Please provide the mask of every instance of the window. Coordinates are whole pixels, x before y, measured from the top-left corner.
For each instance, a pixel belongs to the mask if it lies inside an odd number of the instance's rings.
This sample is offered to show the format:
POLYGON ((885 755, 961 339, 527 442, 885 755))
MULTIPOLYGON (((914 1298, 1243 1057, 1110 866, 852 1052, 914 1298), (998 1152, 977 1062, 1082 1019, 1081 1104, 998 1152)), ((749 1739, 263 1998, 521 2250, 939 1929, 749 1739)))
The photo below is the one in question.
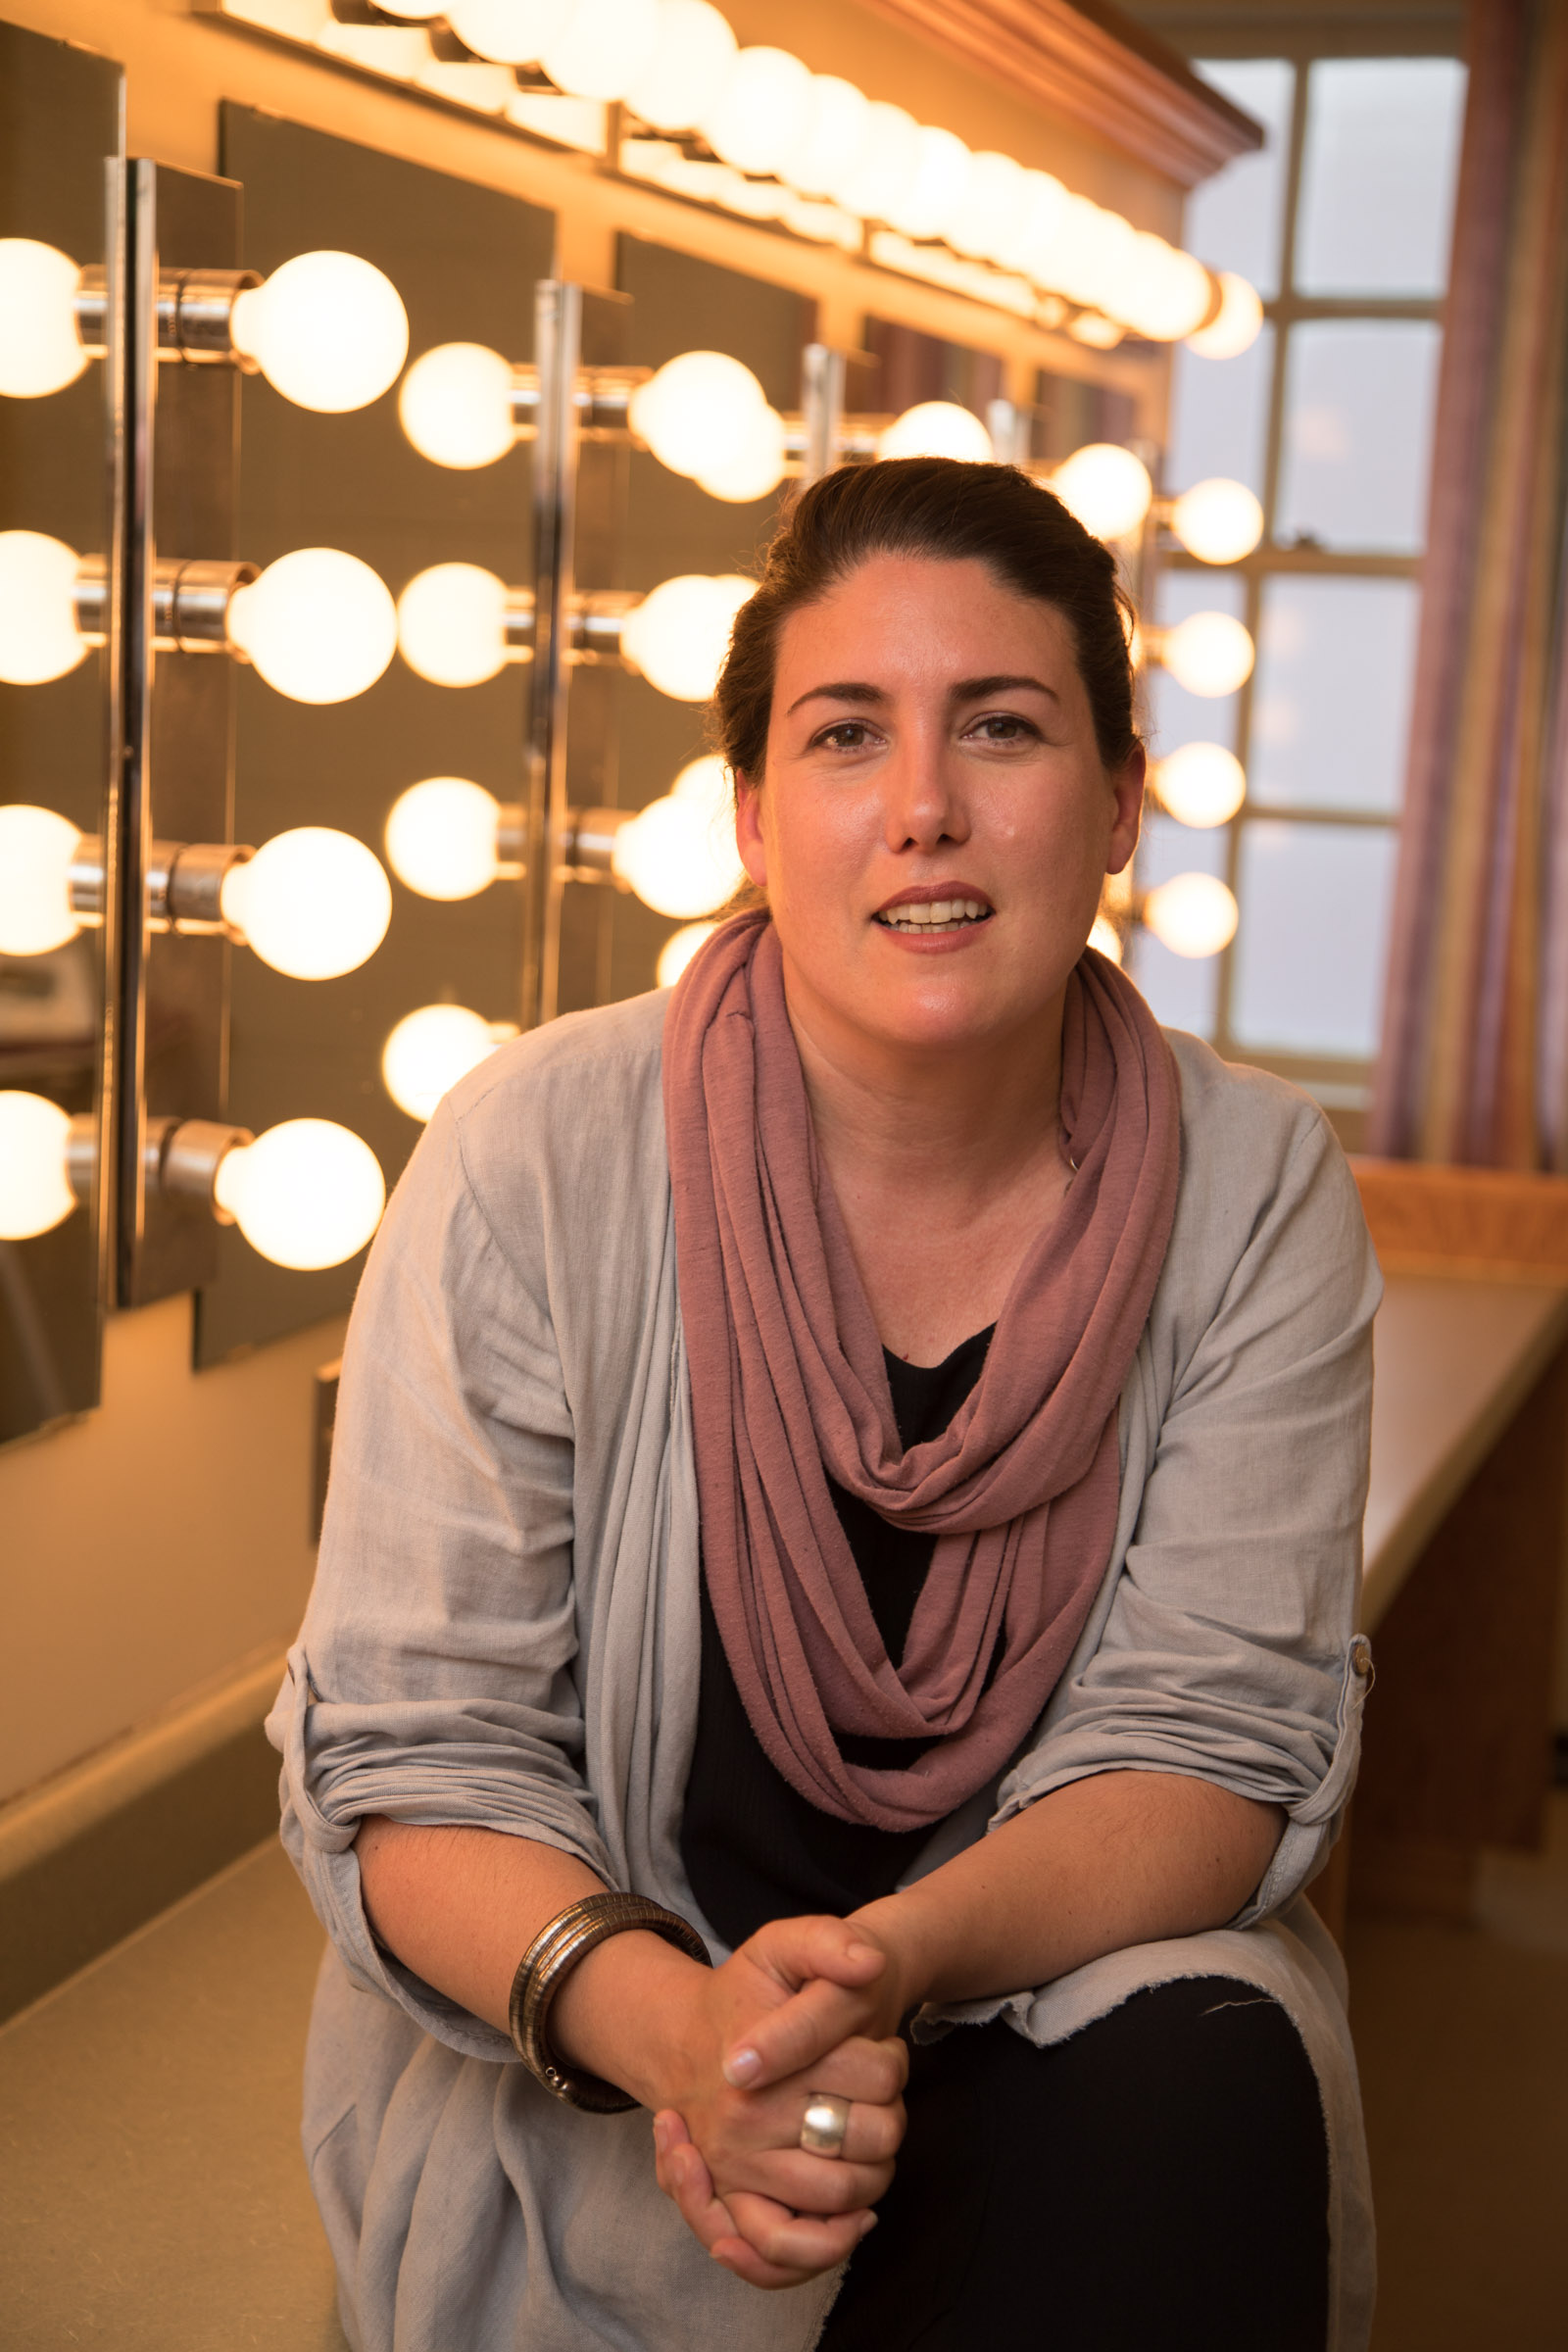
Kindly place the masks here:
POLYGON ((1232 824, 1201 833, 1155 812, 1138 861, 1142 888, 1195 869, 1225 878, 1241 909, 1236 938, 1219 957, 1186 960, 1137 931, 1132 968, 1162 1020, 1206 1035, 1223 1054, 1275 1068, 1316 1094, 1354 1142, 1377 1043, 1411 692, 1441 323, 1464 97, 1464 69, 1452 56, 1330 56, 1305 39, 1289 55, 1199 61, 1197 70, 1265 125, 1268 143, 1194 193, 1185 242, 1213 266, 1244 271, 1265 299, 1266 325, 1250 354, 1222 364, 1176 352, 1166 486, 1177 490, 1218 473, 1244 480, 1264 502, 1264 540, 1246 563, 1216 571, 1178 552, 1165 561, 1153 617, 1167 625, 1200 609, 1232 612, 1249 625, 1258 650, 1252 678, 1224 702, 1199 701, 1159 670, 1150 672, 1150 718, 1156 758, 1192 741, 1221 742, 1247 769, 1248 797, 1232 824))

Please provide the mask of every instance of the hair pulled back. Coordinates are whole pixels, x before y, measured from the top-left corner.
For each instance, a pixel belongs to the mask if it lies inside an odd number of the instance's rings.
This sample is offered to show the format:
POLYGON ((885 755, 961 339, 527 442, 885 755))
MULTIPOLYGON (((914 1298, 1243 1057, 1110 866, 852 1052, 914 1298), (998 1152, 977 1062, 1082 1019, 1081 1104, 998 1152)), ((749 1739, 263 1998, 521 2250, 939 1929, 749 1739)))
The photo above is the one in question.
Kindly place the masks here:
POLYGON ((1107 768, 1119 766, 1137 747, 1129 639, 1133 613, 1109 549, 1092 536, 1055 496, 1013 466, 932 458, 914 458, 841 467, 813 481, 786 515, 769 546, 760 585, 736 616, 730 649, 716 687, 712 711, 717 745, 731 770, 756 782, 763 771, 780 628, 791 613, 819 600, 866 560, 885 555, 982 562, 1006 588, 1059 611, 1071 629, 1102 760, 1107 768))

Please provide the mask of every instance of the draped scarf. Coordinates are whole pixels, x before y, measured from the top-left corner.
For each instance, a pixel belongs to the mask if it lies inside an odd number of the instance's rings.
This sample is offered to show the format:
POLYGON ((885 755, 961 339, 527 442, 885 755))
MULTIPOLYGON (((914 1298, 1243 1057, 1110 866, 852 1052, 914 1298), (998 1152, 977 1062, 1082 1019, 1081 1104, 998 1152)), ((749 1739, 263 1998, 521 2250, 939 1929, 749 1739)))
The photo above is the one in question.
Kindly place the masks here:
POLYGON ((688 968, 672 995, 664 1032, 662 1077, 705 1572, 727 1661, 754 1731, 769 1760, 798 1792, 830 1816, 895 1831, 935 1823, 993 1779, 1024 1742, 1071 1655, 1109 1559, 1119 1504, 1118 1402, 1165 1257, 1179 1176, 1179 1080, 1171 1052, 1142 997, 1114 965, 1088 949, 1067 983, 1062 1037, 1060 1117, 1074 1173, 1059 1210, 1028 1250, 1003 1305, 979 1381, 943 1434, 905 1451, 897 1431, 882 1346, 815 1135, 785 995, 779 940, 765 912, 725 924, 688 968), (889 1659, 828 1488, 829 1476, 895 1526, 937 1538, 899 1666, 889 1659), (848 1762, 839 1742, 849 1737, 932 1742, 906 1769, 848 1762))

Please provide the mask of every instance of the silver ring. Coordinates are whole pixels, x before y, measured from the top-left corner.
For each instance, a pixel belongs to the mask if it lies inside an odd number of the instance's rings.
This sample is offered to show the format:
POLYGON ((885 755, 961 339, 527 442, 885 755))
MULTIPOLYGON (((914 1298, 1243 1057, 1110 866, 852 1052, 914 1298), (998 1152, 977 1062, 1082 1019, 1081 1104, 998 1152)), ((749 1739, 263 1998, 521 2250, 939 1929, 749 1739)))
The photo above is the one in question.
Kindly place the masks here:
POLYGON ((851 2100, 836 2094, 814 2092, 809 2095, 798 2143, 804 2151, 834 2158, 842 2157, 850 2120, 851 2100))

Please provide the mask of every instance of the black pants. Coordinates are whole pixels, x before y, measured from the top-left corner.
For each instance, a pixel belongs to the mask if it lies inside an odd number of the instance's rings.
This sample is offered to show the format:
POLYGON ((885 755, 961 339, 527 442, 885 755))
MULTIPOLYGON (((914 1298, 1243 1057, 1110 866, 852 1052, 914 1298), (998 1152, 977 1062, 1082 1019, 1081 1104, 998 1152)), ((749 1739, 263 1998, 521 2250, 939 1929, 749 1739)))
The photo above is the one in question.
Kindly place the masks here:
POLYGON ((1274 1999, 1242 1982, 1209 1976, 1145 1990, 1061 2044, 1038 2050, 1003 2023, 959 2030, 912 2054, 906 2138, 876 2228, 856 2254, 820 2343, 820 2352, 1324 2352, 1328 2289, 1328 2157, 1316 2081, 1295 2027, 1274 1999))

